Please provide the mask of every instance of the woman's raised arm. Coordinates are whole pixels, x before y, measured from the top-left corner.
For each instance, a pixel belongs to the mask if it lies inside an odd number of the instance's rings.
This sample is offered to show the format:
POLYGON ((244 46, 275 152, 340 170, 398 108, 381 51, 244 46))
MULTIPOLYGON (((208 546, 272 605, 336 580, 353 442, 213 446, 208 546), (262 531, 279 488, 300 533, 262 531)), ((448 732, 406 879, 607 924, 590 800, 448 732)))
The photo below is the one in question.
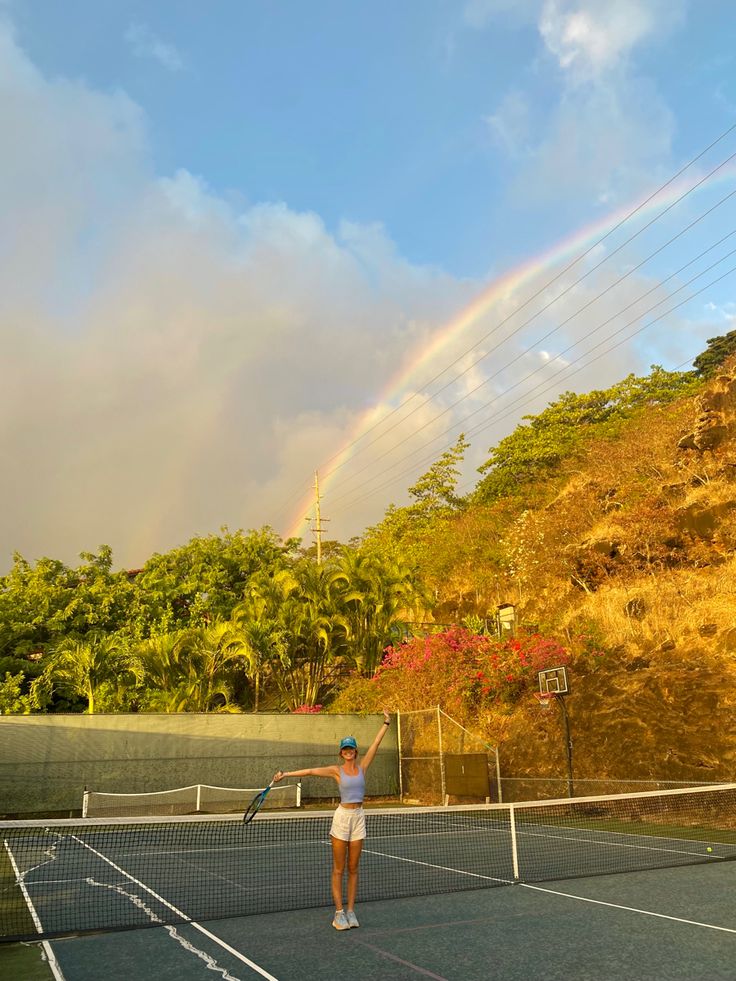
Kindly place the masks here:
POLYGON ((362 758, 361 764, 364 771, 370 766, 390 724, 390 717, 388 712, 385 708, 383 711, 384 716, 384 720, 373 742, 362 758))

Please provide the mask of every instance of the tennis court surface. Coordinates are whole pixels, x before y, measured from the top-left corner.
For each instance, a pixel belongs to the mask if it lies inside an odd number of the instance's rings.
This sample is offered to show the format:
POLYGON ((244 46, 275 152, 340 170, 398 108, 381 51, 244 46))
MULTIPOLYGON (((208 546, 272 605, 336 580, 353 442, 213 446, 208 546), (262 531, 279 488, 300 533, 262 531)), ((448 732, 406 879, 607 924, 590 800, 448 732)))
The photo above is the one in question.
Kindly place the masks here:
POLYGON ((329 927, 330 814, 264 815, 247 827, 237 817, 2 823, 3 851, 0 932, 4 940, 42 940, 59 978, 78 979, 106 976, 212 977, 331 978, 517 978, 736 978, 736 785, 655 793, 522 804, 371 811, 361 867, 360 904, 361 929, 339 934, 329 927))

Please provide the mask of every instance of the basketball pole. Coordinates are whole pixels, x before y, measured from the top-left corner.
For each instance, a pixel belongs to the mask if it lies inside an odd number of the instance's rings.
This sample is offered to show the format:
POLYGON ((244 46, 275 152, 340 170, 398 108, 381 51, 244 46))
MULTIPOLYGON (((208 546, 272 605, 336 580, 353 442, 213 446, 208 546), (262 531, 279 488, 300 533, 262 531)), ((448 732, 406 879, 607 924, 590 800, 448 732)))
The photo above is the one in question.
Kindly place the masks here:
POLYGON ((572 754, 573 745, 570 733, 569 719, 565 702, 565 698, 569 692, 566 666, 560 666, 542 670, 538 672, 540 698, 540 706, 547 707, 549 702, 552 698, 559 703, 563 719, 566 755, 568 795, 569 799, 574 796, 573 766, 572 754))
POLYGON ((560 705, 564 723, 566 747, 567 776, 568 792, 568 798, 574 798, 573 765, 572 757, 573 747, 570 731, 569 720, 567 710, 565 704, 565 696, 561 694, 556 699, 560 705))

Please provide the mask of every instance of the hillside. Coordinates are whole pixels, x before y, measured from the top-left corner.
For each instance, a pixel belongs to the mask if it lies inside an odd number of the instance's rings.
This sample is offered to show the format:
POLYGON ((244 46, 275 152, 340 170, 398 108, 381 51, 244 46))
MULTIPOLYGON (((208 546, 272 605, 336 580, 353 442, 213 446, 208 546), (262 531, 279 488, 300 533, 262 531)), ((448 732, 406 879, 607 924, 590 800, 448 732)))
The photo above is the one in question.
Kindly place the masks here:
MULTIPOLYGON (((472 614, 485 619, 501 602, 515 603, 519 619, 570 647, 573 691, 568 700, 577 776, 640 779, 652 776, 674 780, 715 780, 736 775, 736 357, 732 357, 693 395, 643 409, 576 447, 570 455, 514 494, 443 517, 441 535, 436 522, 419 547, 429 584, 437 596, 436 621, 453 622, 472 614), (597 660, 584 655, 592 643, 604 652, 597 660)), ((491 705, 470 722, 501 743, 505 774, 564 774, 564 748, 558 711, 541 712, 528 696, 514 707, 491 705)))

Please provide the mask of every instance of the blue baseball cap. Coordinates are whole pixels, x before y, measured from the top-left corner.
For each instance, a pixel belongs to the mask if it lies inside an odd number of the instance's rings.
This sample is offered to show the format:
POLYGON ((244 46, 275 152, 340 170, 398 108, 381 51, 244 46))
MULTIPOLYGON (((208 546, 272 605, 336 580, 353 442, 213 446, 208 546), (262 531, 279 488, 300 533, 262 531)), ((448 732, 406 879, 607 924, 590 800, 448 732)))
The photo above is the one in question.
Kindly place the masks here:
POLYGON ((357 744, 356 739, 352 736, 347 736, 341 740, 340 745, 340 751, 346 748, 351 748, 357 750, 357 744))

